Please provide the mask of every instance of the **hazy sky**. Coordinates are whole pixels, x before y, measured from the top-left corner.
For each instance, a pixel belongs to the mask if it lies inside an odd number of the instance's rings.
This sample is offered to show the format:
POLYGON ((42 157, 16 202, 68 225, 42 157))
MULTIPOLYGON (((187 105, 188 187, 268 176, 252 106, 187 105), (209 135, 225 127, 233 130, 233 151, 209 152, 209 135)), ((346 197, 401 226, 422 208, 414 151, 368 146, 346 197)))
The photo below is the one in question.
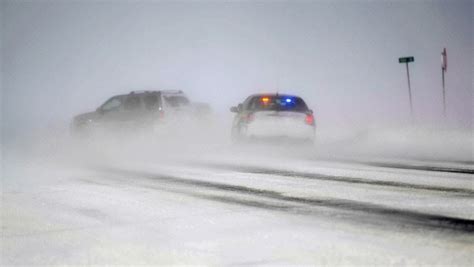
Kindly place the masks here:
POLYGON ((408 99, 405 66, 397 62, 399 56, 415 56, 415 62, 410 65, 414 106, 417 120, 430 122, 441 120, 442 108, 440 53, 445 46, 448 51, 447 93, 448 119, 458 126, 472 126, 473 84, 473 1, 364 1, 200 2, 166 2, 138 1, 118 3, 114 1, 1 1, 1 50, 3 131, 7 135, 33 129, 38 126, 47 126, 68 122, 74 114, 93 110, 112 95, 143 89, 183 89, 193 100, 209 102, 215 110, 223 113, 251 93, 275 91, 300 94, 314 110, 320 126, 352 124, 368 125, 376 121, 399 122, 408 117, 408 99))

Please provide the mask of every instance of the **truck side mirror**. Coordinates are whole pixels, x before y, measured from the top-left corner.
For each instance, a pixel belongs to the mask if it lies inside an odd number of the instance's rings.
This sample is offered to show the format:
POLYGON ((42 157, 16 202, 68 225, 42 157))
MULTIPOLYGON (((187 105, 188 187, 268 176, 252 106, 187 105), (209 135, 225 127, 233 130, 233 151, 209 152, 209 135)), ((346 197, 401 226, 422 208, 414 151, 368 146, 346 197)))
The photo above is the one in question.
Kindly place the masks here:
POLYGON ((234 113, 238 113, 239 112, 238 107, 234 106, 230 108, 230 111, 234 113))

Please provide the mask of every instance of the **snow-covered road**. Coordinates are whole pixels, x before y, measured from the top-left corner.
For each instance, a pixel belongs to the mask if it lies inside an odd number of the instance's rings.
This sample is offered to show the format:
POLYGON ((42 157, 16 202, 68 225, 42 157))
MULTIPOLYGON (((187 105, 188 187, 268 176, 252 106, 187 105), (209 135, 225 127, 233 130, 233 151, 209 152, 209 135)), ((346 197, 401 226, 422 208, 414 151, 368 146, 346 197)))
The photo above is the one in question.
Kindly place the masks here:
POLYGON ((236 265, 312 264, 347 265, 455 265, 473 266, 474 261, 474 193, 472 165, 424 162, 356 160, 358 161, 314 158, 304 154, 285 156, 271 152, 250 153, 246 150, 227 152, 198 153, 178 158, 157 158, 146 156, 137 156, 107 160, 102 159, 52 161, 29 159, 11 161, 5 171, 2 194, 2 264, 50 265, 57 264, 173 264, 236 265))

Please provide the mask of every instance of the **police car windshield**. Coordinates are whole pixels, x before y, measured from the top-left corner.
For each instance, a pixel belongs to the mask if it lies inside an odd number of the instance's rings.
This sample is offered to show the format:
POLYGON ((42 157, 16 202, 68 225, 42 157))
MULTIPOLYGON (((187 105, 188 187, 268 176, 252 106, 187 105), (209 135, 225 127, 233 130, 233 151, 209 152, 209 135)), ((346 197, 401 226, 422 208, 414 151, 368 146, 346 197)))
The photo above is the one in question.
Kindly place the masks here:
POLYGON ((249 109, 255 111, 285 111, 304 112, 308 111, 307 105, 305 103, 300 97, 282 95, 280 96, 262 96, 254 97, 251 101, 249 105, 249 109))

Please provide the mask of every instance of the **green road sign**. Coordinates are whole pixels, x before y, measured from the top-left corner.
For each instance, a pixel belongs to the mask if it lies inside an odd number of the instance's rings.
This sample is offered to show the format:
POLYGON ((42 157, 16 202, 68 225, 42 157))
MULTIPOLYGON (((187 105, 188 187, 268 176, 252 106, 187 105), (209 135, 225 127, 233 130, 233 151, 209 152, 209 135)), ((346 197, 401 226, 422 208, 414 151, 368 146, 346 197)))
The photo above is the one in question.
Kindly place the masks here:
POLYGON ((414 62, 414 57, 403 57, 399 58, 399 63, 405 63, 414 62))

